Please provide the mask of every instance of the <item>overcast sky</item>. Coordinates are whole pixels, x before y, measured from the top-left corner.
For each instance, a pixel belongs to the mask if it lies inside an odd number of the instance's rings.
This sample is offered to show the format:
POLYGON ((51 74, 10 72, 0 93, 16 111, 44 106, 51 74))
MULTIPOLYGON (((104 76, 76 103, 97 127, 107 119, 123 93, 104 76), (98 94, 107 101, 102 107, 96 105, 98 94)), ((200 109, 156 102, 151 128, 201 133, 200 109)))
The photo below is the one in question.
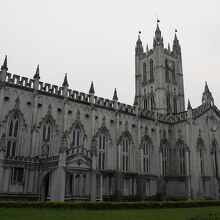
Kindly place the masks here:
POLYGON ((190 98, 193 109, 201 104, 201 98, 206 80, 215 100, 215 104, 220 107, 220 17, 220 0, 186 0, 182 1, 172 0, 159 0, 155 1, 143 0, 44 0, 0 0, 1 9, 0 16, 0 59, 2 63, 6 53, 8 57, 9 72, 31 78, 34 74, 38 63, 40 64, 40 72, 42 81, 61 86, 66 72, 68 76, 70 88, 76 90, 88 93, 91 81, 94 81, 96 95, 111 99, 115 86, 118 91, 119 101, 129 104, 133 104, 134 96, 134 49, 139 29, 143 32, 141 38, 145 47, 147 43, 151 49, 156 25, 156 20, 158 15, 165 45, 172 43, 175 29, 179 30, 178 35, 182 48, 183 68, 185 87, 185 99, 190 98))

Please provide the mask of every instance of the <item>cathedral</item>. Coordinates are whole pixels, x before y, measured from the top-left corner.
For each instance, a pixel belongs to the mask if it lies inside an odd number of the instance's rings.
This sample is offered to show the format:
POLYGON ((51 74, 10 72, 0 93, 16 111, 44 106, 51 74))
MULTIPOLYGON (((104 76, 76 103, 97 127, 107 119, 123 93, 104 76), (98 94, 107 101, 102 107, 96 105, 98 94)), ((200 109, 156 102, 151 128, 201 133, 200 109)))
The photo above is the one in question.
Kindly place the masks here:
POLYGON ((185 103, 181 48, 176 32, 172 45, 165 48, 161 31, 157 22, 152 48, 144 48, 139 34, 135 49, 135 92, 133 105, 129 105, 119 102, 116 89, 111 100, 96 96, 93 82, 87 94, 73 90, 69 88, 67 74, 61 86, 54 85, 40 81, 40 71, 38 66, 35 74, 31 79, 8 72, 7 55, 0 70, 0 199, 13 199, 63 201, 133 201, 179 199, 220 199, 220 111, 214 104, 214 100, 206 82, 200 105, 196 108, 192 108, 189 99, 186 108, 185 103))

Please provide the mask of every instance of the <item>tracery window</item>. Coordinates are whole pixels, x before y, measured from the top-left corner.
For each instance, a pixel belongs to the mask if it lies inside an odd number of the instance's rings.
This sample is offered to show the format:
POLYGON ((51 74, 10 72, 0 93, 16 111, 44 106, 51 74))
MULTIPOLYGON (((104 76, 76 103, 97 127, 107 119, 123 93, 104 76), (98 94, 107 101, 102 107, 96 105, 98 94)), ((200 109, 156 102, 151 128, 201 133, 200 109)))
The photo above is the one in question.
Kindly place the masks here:
POLYGON ((14 168, 12 168, 11 178, 11 182, 16 183, 23 183, 24 179, 24 168, 16 167, 14 168))
POLYGON ((7 148, 6 155, 9 156, 15 157, 16 153, 16 149, 18 145, 18 141, 19 137, 18 139, 19 127, 19 121, 17 116, 16 114, 10 119, 9 124, 8 131, 7 144, 7 148))
POLYGON ((99 134, 98 152, 98 169, 106 169, 106 165, 107 153, 107 137, 105 133, 103 132, 99 134))
POLYGON ((186 175, 186 160, 185 149, 183 141, 179 140, 177 143, 177 152, 179 167, 178 166, 179 170, 179 174, 182 175, 186 175))
POLYGON ((123 137, 122 140, 122 148, 121 155, 122 167, 122 171, 129 171, 129 142, 128 137, 123 137))
POLYGON ((162 166, 162 173, 163 175, 167 175, 168 173, 168 168, 169 152, 169 148, 168 144, 164 141, 163 143, 162 141, 161 148, 162 166))
POLYGON ((151 151, 151 147, 152 147, 150 142, 151 141, 147 140, 144 142, 143 149, 143 169, 144 173, 150 173, 150 164, 151 154, 150 156, 151 151))

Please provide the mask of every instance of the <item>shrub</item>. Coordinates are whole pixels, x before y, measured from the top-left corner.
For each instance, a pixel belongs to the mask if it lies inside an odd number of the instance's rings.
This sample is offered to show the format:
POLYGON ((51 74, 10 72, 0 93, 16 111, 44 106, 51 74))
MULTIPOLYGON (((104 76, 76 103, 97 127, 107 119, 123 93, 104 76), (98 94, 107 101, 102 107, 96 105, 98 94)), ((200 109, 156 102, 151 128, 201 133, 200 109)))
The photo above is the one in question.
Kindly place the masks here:
POLYGON ((205 200, 207 201, 170 201, 156 202, 152 201, 142 202, 31 202, 25 201, 27 202, 21 201, 0 201, 0 208, 42 208, 63 209, 76 209, 99 210, 105 210, 126 209, 136 209, 159 208, 186 208, 195 207, 216 206, 220 206, 220 200, 209 200, 211 201, 205 200))

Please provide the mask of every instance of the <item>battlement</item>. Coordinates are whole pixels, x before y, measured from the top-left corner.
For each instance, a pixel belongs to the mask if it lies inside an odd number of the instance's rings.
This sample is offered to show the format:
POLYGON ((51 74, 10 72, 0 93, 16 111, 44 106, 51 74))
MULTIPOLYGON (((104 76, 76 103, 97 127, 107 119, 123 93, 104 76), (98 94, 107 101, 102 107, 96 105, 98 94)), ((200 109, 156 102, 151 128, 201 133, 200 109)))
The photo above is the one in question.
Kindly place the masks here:
MULTIPOLYGON (((103 98, 102 97, 94 96, 94 100, 92 104, 98 107, 104 108, 110 110, 117 110, 121 113, 123 113, 135 116, 136 114, 136 106, 132 106, 127 104, 116 101, 103 98)), ((168 115, 159 113, 155 111, 146 111, 139 108, 139 116, 148 119, 153 120, 157 120, 166 123, 177 123, 182 121, 187 120, 187 111, 183 112, 173 115, 168 115)), ((16 74, 12 75, 11 73, 6 73, 6 83, 10 85, 15 85, 15 86, 27 89, 34 91, 34 87, 35 79, 29 79, 26 77, 22 77, 16 74)), ((51 83, 45 83, 39 80, 37 90, 47 95, 54 95, 60 97, 64 97, 64 87, 50 84, 51 83)), ((92 95, 69 89, 67 91, 67 97, 69 100, 81 102, 87 104, 91 105, 90 99, 92 95)), ((203 104, 197 108, 193 109, 193 119, 198 117, 210 108, 210 106, 206 104, 203 104)), ((166 52, 168 52, 167 50, 166 48, 166 52)), ((148 52, 152 52, 151 50, 148 52)))

